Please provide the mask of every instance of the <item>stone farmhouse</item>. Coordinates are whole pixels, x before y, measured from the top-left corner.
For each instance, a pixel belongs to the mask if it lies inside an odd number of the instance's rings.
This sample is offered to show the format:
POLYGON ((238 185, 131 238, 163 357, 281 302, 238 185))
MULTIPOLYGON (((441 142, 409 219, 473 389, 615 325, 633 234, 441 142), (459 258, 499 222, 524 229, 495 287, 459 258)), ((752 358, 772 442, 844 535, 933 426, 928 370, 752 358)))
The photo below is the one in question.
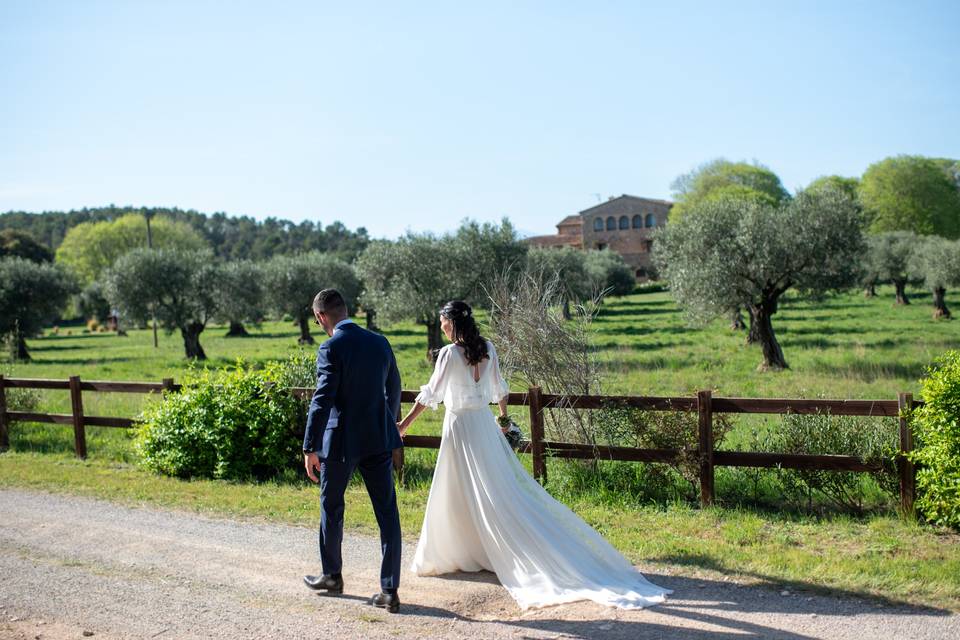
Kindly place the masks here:
POLYGON ((582 250, 607 248, 620 253, 633 270, 637 280, 648 280, 652 275, 651 251, 653 243, 651 236, 655 229, 666 224, 668 213, 673 203, 664 200, 644 198, 624 194, 565 218, 557 224, 558 234, 531 237, 526 240, 532 245, 543 247, 559 247, 568 246, 582 250))

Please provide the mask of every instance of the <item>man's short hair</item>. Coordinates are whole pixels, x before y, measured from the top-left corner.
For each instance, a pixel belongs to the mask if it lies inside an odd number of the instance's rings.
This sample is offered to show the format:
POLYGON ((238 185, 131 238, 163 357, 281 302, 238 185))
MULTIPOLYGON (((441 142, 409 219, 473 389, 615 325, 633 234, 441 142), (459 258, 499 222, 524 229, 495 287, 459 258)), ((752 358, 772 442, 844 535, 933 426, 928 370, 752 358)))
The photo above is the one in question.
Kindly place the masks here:
POLYGON ((335 288, 321 290, 315 297, 313 301, 313 308, 315 312, 331 315, 346 315, 347 311, 346 305, 343 296, 335 288))

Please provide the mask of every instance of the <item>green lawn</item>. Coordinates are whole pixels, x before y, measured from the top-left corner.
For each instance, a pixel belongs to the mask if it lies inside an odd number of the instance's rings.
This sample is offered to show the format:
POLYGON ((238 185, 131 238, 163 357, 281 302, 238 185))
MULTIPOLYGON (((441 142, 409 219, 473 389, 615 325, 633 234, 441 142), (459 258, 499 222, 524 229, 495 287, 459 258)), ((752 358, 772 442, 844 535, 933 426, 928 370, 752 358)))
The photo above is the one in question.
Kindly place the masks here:
MULTIPOLYGON (((877 299, 851 294, 818 301, 789 298, 773 321, 791 369, 780 373, 758 373, 759 349, 744 347, 743 338, 719 321, 701 329, 688 327, 667 293, 636 295, 608 301, 596 322, 594 341, 603 368, 605 393, 680 395, 711 387, 717 395, 768 397, 833 397, 894 399, 899 391, 917 392, 925 367, 945 350, 960 348, 960 331, 955 321, 932 321, 929 294, 916 291, 910 307, 894 307, 892 290, 882 288, 877 299)), ((664 563, 665 569, 685 573, 715 572, 798 587, 836 589, 960 610, 960 540, 956 535, 904 522, 883 508, 858 518, 840 514, 815 515, 731 499, 746 483, 731 470, 718 470, 717 495, 728 507, 700 511, 684 503, 650 502, 625 493, 577 490, 567 483, 569 462, 550 460, 550 489, 633 559, 664 563)), ((265 484, 175 480, 153 476, 135 468, 130 435, 122 430, 88 428, 89 462, 72 460, 72 436, 68 427, 16 424, 11 432, 12 452, 0 457, 0 481, 7 485, 73 493, 237 517, 249 517, 311 525, 317 520, 316 491, 292 474, 279 481, 265 484)), ((0 371, 13 376, 155 381, 165 377, 182 378, 185 364, 180 336, 160 334, 160 349, 154 349, 150 331, 131 330, 128 337, 82 333, 82 328, 64 328, 29 342, 34 361, 25 365, 0 362, 0 371)), ((224 327, 209 327, 201 339, 212 367, 282 358, 296 349, 297 328, 286 322, 271 322, 253 330, 250 338, 224 338, 224 327)), ((418 533, 436 452, 410 449, 401 497, 405 534, 413 538, 418 533)), ((415 389, 429 378, 430 368, 424 361, 425 329, 405 323, 385 330, 399 359, 404 389, 415 389)), ((85 393, 84 402, 87 414, 134 416, 148 397, 135 395, 85 393)), ((374 521, 361 487, 352 487, 348 526, 371 531, 374 521)), ((66 392, 45 392, 40 401, 44 410, 69 412, 66 392)), ((436 434, 443 412, 426 412, 412 433, 436 434)), ((737 428, 744 434, 762 419, 741 417, 737 428)), ((953 293, 947 303, 960 310, 960 297, 953 293)))

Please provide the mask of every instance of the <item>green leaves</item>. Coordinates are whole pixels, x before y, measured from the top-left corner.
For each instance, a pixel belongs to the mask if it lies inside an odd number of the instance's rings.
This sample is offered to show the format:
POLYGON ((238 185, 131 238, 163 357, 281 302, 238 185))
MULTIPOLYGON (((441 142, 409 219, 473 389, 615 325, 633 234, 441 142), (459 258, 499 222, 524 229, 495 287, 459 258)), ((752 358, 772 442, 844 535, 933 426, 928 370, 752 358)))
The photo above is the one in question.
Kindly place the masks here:
POLYGON ((921 396, 925 404, 912 411, 910 418, 916 446, 910 458, 917 466, 917 484, 918 496, 916 506, 920 514, 931 523, 960 529, 960 351, 949 351, 929 371, 927 377, 922 380, 921 396))
POLYGON ((238 362, 234 369, 219 371, 195 371, 186 379, 181 393, 165 395, 162 400, 150 406, 140 418, 144 424, 138 435, 136 447, 144 466, 158 473, 184 478, 195 477, 234 479, 264 478, 273 476, 299 461, 302 434, 306 412, 306 403, 293 397, 288 390, 294 380, 300 387, 309 381, 313 366, 311 359, 302 353, 282 363, 273 363, 259 371, 238 362))
POLYGON ((908 156, 904 155, 885 159, 870 166, 865 172, 860 185, 860 197, 868 217, 871 232, 904 230, 923 235, 934 234, 950 238, 960 237, 960 191, 947 169, 936 160, 919 156, 908 156))

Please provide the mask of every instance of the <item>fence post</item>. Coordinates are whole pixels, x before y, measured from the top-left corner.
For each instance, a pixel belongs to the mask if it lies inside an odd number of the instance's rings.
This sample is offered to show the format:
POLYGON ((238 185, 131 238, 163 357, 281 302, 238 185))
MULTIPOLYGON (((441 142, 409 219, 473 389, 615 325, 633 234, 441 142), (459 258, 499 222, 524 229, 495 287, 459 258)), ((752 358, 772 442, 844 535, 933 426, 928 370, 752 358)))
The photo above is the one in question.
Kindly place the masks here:
POLYGON ((714 441, 712 425, 712 390, 702 390, 697 392, 699 423, 698 443, 699 447, 700 471, 701 506, 706 507, 712 505, 714 501, 714 441))
POLYGON ((171 392, 173 388, 174 382, 174 378, 162 378, 161 382, 164 392, 171 392))
POLYGON ((547 474, 544 446, 544 429, 543 416, 542 395, 540 387, 529 387, 528 394, 530 413, 531 437, 531 447, 533 459, 533 472, 534 478, 542 483, 546 482, 547 474))
POLYGON ((69 376, 69 386, 71 399, 72 415, 75 439, 75 449, 77 457, 83 459, 87 458, 85 431, 80 376, 69 376))
POLYGON ((0 453, 9 449, 9 439, 8 422, 6 412, 7 407, 5 389, 5 381, 4 376, 0 373, 0 453))
POLYGON ((913 408, 913 395, 908 393, 899 393, 898 396, 900 449, 897 461, 899 475, 901 510, 905 517, 915 518, 914 504, 916 475, 914 463, 905 456, 913 450, 913 439, 907 414, 913 408))

